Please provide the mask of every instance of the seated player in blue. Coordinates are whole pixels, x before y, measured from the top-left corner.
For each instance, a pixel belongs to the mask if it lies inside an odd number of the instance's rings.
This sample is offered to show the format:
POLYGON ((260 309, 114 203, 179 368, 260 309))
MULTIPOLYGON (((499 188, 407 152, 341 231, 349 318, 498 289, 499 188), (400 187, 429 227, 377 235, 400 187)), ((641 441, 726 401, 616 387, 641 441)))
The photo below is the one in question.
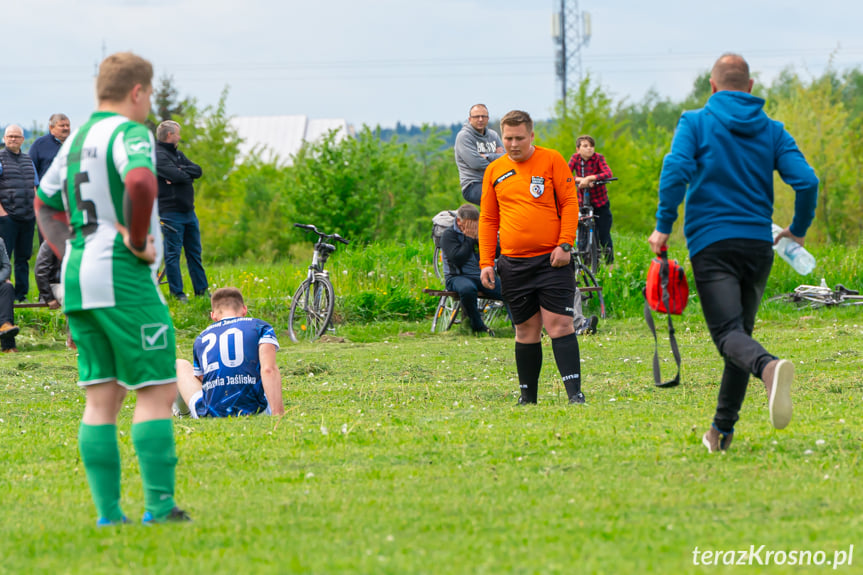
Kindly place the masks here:
POLYGON ((175 415, 190 415, 194 418, 251 415, 262 413, 282 416, 284 412, 280 374, 276 362, 276 352, 279 346, 274 330, 267 322, 248 317, 242 294, 237 288, 225 287, 216 290, 211 297, 211 318, 214 322, 196 338, 193 348, 194 365, 183 359, 177 359, 178 394, 174 411, 175 415))

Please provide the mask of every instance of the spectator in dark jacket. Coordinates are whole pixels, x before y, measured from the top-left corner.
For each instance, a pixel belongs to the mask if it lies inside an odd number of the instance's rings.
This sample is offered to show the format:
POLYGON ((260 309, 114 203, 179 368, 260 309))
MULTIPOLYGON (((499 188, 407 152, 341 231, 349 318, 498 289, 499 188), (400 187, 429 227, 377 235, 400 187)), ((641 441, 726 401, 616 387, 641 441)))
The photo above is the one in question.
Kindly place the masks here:
POLYGON ((180 126, 177 122, 165 121, 158 126, 156 136, 158 141, 157 148, 158 204, 164 239, 165 268, 171 295, 183 302, 189 301, 183 290, 183 281, 179 263, 181 251, 185 251, 186 260, 195 295, 209 297, 208 283, 202 263, 202 253, 200 227, 194 208, 194 190, 193 181, 202 176, 202 169, 187 158, 177 147, 180 140, 180 126))
POLYGON ((441 238, 441 249, 443 253, 444 272, 447 290, 458 292, 463 310, 470 320, 472 330, 476 334, 492 332, 485 324, 478 309, 477 294, 480 289, 490 298, 501 299, 500 282, 496 283, 494 289, 484 288, 481 283, 478 250, 478 227, 479 211, 473 204, 464 204, 458 209, 456 219, 452 227, 444 232, 441 238))
POLYGON ((20 150, 24 140, 22 127, 13 124, 6 127, 4 137, 5 149, 0 149, 0 236, 4 241, 9 259, 14 259, 15 285, 15 298, 19 301, 24 301, 29 290, 29 261, 32 256, 35 225, 34 196, 39 182, 34 165, 29 155, 20 150))
POLYGON ((70 134, 70 119, 64 114, 58 113, 52 115, 49 120, 49 133, 36 139, 30 148, 28 152, 34 164, 38 177, 41 179, 47 171, 60 148, 70 134))
POLYGON ((15 295, 14 288, 9 280, 12 268, 6 252, 5 244, 0 237, 0 350, 4 353, 17 352, 15 337, 19 331, 19 327, 14 325, 14 303, 15 295))

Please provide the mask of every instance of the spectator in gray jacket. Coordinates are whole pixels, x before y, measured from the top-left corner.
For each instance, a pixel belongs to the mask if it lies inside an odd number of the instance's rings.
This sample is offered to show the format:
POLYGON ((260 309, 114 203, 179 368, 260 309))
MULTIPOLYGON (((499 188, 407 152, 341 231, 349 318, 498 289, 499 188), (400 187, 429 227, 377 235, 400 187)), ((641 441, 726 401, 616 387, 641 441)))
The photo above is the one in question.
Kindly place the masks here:
POLYGON ((455 159, 459 171, 460 183, 464 199, 476 205, 480 205, 483 178, 486 167, 492 162, 505 154, 502 141, 499 136, 494 130, 487 128, 489 117, 488 108, 483 104, 476 104, 470 108, 468 121, 464 125, 456 137, 454 149, 455 159))

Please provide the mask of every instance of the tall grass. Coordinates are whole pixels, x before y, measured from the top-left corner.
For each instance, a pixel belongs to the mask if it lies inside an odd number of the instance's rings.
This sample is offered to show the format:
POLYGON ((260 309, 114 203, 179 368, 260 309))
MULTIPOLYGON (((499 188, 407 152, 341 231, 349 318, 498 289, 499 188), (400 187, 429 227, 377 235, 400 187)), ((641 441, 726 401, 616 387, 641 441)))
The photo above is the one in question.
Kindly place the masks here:
MULTIPOLYGON (((437 303, 436 298, 422 293, 423 288, 443 289, 442 283, 432 272, 433 245, 430 239, 407 242, 386 241, 368 245, 340 246, 326 264, 336 295, 334 323, 338 330, 357 325, 369 325, 378 322, 412 322, 418 329, 425 329, 437 303)), ((292 295, 305 277, 313 253, 310 243, 297 245, 277 263, 238 263, 210 266, 207 270, 212 288, 231 285, 242 289, 252 314, 270 321, 275 326, 287 326, 292 295)), ((639 317, 643 312, 643 293, 647 268, 652 257, 644 237, 615 233, 616 261, 613 269, 603 266, 596 277, 603 290, 609 319, 639 317)), ((818 284, 823 276, 831 287, 839 282, 854 290, 863 288, 860 271, 863 267, 863 248, 821 245, 810 248, 818 263, 814 273, 802 277, 777 256, 764 297, 791 291, 801 283, 818 284)), ((171 303, 173 319, 178 330, 200 331, 207 323, 209 304, 206 299, 194 299, 190 305, 171 303)), ((62 315, 44 309, 20 310, 18 320, 42 333, 65 338, 62 315)), ((685 313, 700 313, 688 255, 682 241, 672 242, 669 255, 681 262, 690 280, 691 304, 685 313)), ((786 304, 765 304, 766 310, 784 310, 786 304)))

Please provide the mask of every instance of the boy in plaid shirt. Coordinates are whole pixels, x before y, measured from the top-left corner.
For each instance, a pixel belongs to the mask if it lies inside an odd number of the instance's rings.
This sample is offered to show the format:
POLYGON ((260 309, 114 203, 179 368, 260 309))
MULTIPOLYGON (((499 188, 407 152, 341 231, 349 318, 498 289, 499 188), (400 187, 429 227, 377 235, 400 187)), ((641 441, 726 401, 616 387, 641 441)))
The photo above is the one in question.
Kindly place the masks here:
POLYGON ((612 171, 608 166, 603 155, 595 153, 595 141, 590 135, 583 135, 578 137, 576 141, 577 149, 568 162, 578 188, 578 195, 579 205, 583 205, 583 189, 589 189, 590 202, 594 210, 598 240, 604 254, 606 263, 610 265, 614 262, 613 244, 610 232, 613 220, 608 196, 605 184, 594 184, 598 180, 604 180, 613 177, 612 171))

